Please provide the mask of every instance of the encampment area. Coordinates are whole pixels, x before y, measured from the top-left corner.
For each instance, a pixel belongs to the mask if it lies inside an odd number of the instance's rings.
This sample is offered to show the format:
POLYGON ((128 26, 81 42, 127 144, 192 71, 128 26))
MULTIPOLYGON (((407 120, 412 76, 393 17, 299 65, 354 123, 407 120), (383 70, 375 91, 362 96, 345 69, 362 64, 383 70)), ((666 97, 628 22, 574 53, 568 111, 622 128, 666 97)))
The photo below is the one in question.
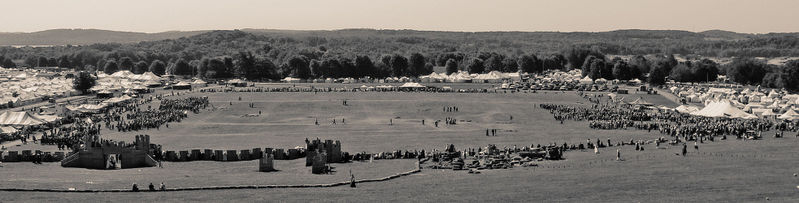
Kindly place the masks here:
MULTIPOLYGON (((353 201, 400 201, 411 197, 434 201, 450 199, 442 194, 472 197, 479 201, 507 201, 539 198, 558 201, 581 201, 596 198, 611 201, 635 201, 655 198, 665 201, 682 200, 673 193, 688 193, 710 187, 723 188, 711 195, 696 196, 699 201, 761 200, 761 193, 768 193, 771 198, 791 199, 795 193, 792 175, 798 162, 795 153, 771 149, 798 147, 794 137, 772 138, 773 130, 763 132, 763 139, 751 140, 733 138, 691 141, 682 135, 678 136, 679 144, 670 143, 674 138, 656 130, 639 129, 634 125, 624 128, 601 129, 592 126, 591 122, 616 121, 612 118, 589 121, 575 117, 577 109, 604 109, 606 115, 628 115, 624 112, 606 111, 613 108, 626 109, 651 115, 678 115, 680 104, 662 96, 632 91, 628 94, 611 96, 606 92, 552 91, 494 91, 479 93, 408 91, 357 91, 259 92, 254 89, 306 88, 351 90, 374 84, 255 84, 255 87, 226 87, 211 85, 205 89, 179 90, 159 90, 139 98, 114 97, 100 103, 143 101, 151 96, 164 97, 135 106, 141 110, 159 108, 163 102, 195 98, 208 98, 208 107, 196 112, 188 112, 180 122, 170 122, 167 127, 126 130, 107 128, 102 120, 91 121, 102 123, 102 139, 127 141, 136 135, 146 134, 166 151, 219 150, 238 150, 258 148, 293 149, 306 146, 303 139, 340 140, 342 152, 380 154, 397 150, 408 151, 422 150, 443 152, 452 144, 458 151, 483 150, 495 145, 498 151, 566 145, 562 160, 529 160, 533 165, 515 165, 516 157, 509 157, 510 168, 495 170, 474 168, 479 174, 444 168, 432 159, 422 163, 420 172, 383 182, 359 183, 355 191, 348 187, 271 189, 254 194, 252 190, 211 190, 169 192, 171 196, 188 200, 219 201, 241 198, 269 200, 275 198, 295 199, 299 196, 330 195, 353 201), (643 196, 625 195, 623 191, 638 190, 642 188, 659 191, 643 196), (692 145, 701 141, 699 149, 690 148, 685 156, 678 155, 684 144, 692 145), (753 169, 744 174, 731 168, 753 169), (557 104, 574 110, 562 111, 557 104), (574 195, 572 190, 579 190, 584 195, 574 195), (617 149, 624 161, 617 161, 617 149), (608 184, 610 180, 629 184, 608 184), (664 137, 670 141, 654 143, 664 137)), ((336 171, 329 175, 313 175, 304 159, 274 160, 275 172, 257 172, 258 160, 240 161, 163 161, 164 166, 114 170, 100 170, 62 167, 58 162, 38 164, 6 162, 0 170, 0 177, 16 177, 0 183, 0 188, 39 188, 89 190, 94 189, 127 189, 133 181, 142 187, 149 183, 165 182, 171 188, 223 186, 321 184, 348 181, 351 170, 357 179, 379 178, 416 169, 417 159, 375 159, 330 164, 336 171)), ((85 193, 26 193, 47 200, 64 198, 72 200, 157 200, 163 193, 85 193)), ((456 89, 475 89, 490 88, 492 84, 457 84, 411 83, 405 86, 441 87, 450 86, 456 89)), ((732 110, 707 105, 703 111, 717 113, 695 118, 722 119, 732 110)), ((53 145, 28 145, 8 146, 7 151, 35 150, 56 151, 53 145)), ((478 159, 465 157, 464 169, 478 159)), ((8 196, 2 195, 0 201, 11 201, 8 196)), ((400 88, 406 83, 391 84, 400 88)))

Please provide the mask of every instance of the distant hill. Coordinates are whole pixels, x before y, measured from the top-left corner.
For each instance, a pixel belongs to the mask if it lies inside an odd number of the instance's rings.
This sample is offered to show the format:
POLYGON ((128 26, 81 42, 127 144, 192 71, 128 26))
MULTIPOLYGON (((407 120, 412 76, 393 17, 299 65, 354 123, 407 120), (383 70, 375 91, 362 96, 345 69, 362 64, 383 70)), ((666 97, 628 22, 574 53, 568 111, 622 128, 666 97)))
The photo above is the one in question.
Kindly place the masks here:
POLYGON ((144 41, 152 41, 168 39, 176 39, 182 37, 186 37, 208 32, 209 31, 174 31, 155 33, 127 32, 92 29, 55 29, 28 33, 0 33, 0 46, 21 45, 84 45, 100 43, 134 43, 144 41))

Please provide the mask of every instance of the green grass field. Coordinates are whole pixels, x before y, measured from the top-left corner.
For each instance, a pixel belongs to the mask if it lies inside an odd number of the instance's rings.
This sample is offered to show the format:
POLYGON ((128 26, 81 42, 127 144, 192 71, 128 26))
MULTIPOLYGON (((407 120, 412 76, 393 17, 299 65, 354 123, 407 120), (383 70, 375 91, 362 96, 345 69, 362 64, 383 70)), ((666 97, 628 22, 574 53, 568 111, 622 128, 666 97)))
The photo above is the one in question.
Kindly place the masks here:
MULTIPOLYGON (((565 154, 566 160, 541 162, 539 167, 516 168, 505 170, 485 170, 480 174, 469 174, 463 171, 425 169, 420 173, 386 182, 359 184, 357 188, 342 187, 328 188, 197 191, 161 193, 108 193, 86 194, 19 192, 0 192, 0 202, 15 201, 161 201, 327 201, 350 202, 399 201, 548 201, 651 202, 765 201, 768 196, 772 201, 790 202, 799 200, 799 178, 792 176, 797 172, 799 139, 790 136, 780 139, 768 137, 757 141, 728 140, 702 144, 699 151, 690 148, 688 157, 675 156, 678 147, 646 145, 646 151, 635 151, 633 145, 620 148, 625 161, 613 161, 617 147, 605 148, 600 153, 573 151, 565 154)), ((207 95, 216 108, 191 115, 181 123, 173 123, 166 129, 122 133, 103 130, 103 138, 132 141, 134 134, 150 134, 152 142, 163 145, 166 150, 214 149, 291 148, 304 145, 304 138, 341 140, 344 150, 352 153, 423 149, 444 149, 445 145, 454 144, 458 149, 480 147, 490 144, 504 146, 558 143, 583 143, 588 139, 620 141, 656 139, 662 135, 639 130, 590 130, 585 122, 566 121, 563 125, 554 120, 549 112, 536 107, 539 103, 589 104, 574 92, 502 93, 469 94, 451 93, 238 93, 188 93, 189 96, 207 95), (434 120, 443 120, 447 117, 458 118, 458 124, 433 126, 434 120), (485 137, 486 128, 500 129, 499 136, 485 137), (460 112, 442 112, 443 106, 457 106, 460 112), (259 117, 241 117, 246 114, 257 114, 262 111, 259 117), (337 125, 331 125, 331 119, 337 119, 337 125), (341 105, 346 98, 349 106, 341 105), (313 125, 317 117, 320 125, 313 125)), ((5 163, 0 170, 0 187, 39 188, 128 188, 134 181, 144 188, 150 182, 157 184, 163 181, 171 187, 225 185, 331 183, 348 180, 350 168, 358 179, 381 177, 413 169, 416 165, 414 160, 379 160, 372 163, 360 162, 336 165, 338 173, 331 175, 311 175, 303 160, 276 161, 275 167, 281 171, 270 173, 257 173, 257 162, 194 162, 166 163, 164 168, 150 168, 104 171, 61 167, 57 164, 5 163)), ((677 105, 660 96, 633 94, 626 98, 629 102, 639 96, 650 102, 673 107, 677 105)), ((11 147, 15 150, 30 146, 11 147)))

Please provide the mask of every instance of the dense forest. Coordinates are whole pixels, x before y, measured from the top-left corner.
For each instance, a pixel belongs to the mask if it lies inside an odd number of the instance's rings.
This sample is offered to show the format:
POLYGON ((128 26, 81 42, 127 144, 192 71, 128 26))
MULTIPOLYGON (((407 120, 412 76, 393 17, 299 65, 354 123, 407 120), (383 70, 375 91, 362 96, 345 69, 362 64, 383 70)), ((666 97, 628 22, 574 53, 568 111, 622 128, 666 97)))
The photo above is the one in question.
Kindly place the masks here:
POLYGON ((100 70, 110 73, 120 70, 129 70, 136 73, 149 71, 159 74, 169 74, 216 79, 237 77, 253 80, 276 80, 284 77, 313 78, 416 76, 430 74, 435 66, 442 67, 449 73, 460 70, 475 73, 495 71, 512 72, 518 71, 534 73, 552 69, 582 69, 584 74, 592 78, 623 79, 642 78, 653 84, 663 84, 667 79, 685 82, 713 81, 718 73, 727 74, 732 81, 747 84, 760 84, 770 87, 783 87, 797 91, 796 62, 791 62, 782 67, 768 65, 750 57, 799 56, 799 35, 787 33, 754 35, 717 31, 704 32, 631 30, 594 33, 522 32, 438 32, 428 31, 351 29, 350 30, 322 31, 242 30, 204 32, 190 37, 133 43, 100 43, 76 46, 71 45, 46 47, 0 47, 0 65, 7 67, 37 67, 54 66, 72 68, 79 70, 100 70), (720 65, 703 58, 712 56, 737 57, 731 64, 720 65), (692 60, 678 62, 671 54, 691 55, 692 60), (631 59, 610 58, 605 55, 634 55, 631 59))

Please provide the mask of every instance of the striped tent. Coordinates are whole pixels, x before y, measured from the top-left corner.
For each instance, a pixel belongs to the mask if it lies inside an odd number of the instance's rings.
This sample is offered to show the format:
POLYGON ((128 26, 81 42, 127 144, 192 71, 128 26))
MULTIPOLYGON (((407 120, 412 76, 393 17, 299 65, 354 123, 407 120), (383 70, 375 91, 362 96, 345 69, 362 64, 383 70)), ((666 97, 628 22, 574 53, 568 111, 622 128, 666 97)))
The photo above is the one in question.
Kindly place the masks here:
POLYGON ((33 115, 28 112, 5 112, 0 115, 0 125, 11 125, 28 126, 39 125, 47 122, 41 119, 40 119, 33 115))

